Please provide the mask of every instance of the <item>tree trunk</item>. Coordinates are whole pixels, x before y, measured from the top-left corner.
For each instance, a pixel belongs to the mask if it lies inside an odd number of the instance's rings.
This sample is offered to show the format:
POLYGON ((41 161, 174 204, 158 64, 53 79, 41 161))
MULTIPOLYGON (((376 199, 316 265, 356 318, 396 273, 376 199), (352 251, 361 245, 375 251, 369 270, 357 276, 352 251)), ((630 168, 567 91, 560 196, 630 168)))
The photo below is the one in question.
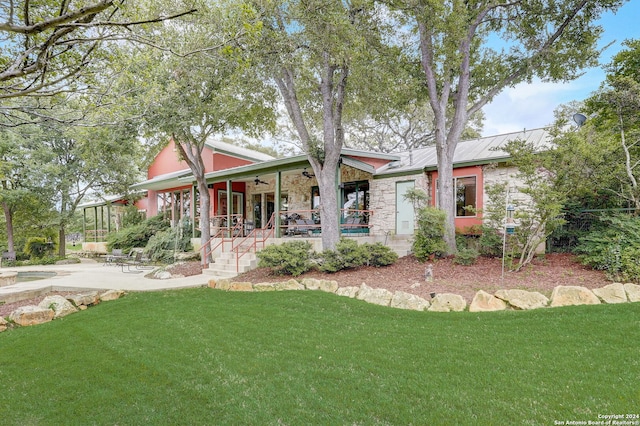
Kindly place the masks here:
MULTIPOLYGON (((174 134, 173 141, 180 153, 180 155, 189 166, 196 180, 198 190, 200 194, 200 217, 201 247, 204 248, 208 244, 211 237, 210 232, 210 197, 205 176, 205 166, 202 157, 202 152, 204 145, 205 136, 200 144, 193 142, 186 142, 186 136, 184 141, 178 141, 174 134)), ((201 261, 205 265, 211 262, 211 253, 204 249, 201 261)))
POLYGON ((322 246, 323 250, 334 250, 340 238, 340 230, 338 220, 339 215, 337 194, 336 187, 336 174, 337 162, 332 161, 333 164, 324 163, 321 170, 314 169, 318 183, 321 202, 320 207, 320 213, 322 229, 322 246))
MULTIPOLYGON (((200 194, 200 221, 201 243, 201 247, 205 247, 206 243, 208 245, 211 238, 210 229, 210 206, 211 204, 209 191, 204 176, 197 178, 197 187, 200 194)), ((202 264, 208 264, 212 261, 211 253, 204 251, 202 258, 202 264)))
POLYGON ((448 144, 446 142, 437 144, 438 178, 438 191, 437 195, 439 208, 445 212, 445 231, 443 237, 448 249, 446 254, 455 254, 457 250, 455 236, 455 198, 453 180, 453 155, 455 151, 455 147, 448 144))
POLYGON ((12 216, 12 210, 7 202, 1 202, 3 208, 6 226, 8 251, 11 252, 15 252, 14 240, 14 236, 12 216))
POLYGON ((58 254, 61 258, 66 256, 66 229, 65 224, 63 221, 60 225, 59 230, 58 240, 59 240, 58 254))

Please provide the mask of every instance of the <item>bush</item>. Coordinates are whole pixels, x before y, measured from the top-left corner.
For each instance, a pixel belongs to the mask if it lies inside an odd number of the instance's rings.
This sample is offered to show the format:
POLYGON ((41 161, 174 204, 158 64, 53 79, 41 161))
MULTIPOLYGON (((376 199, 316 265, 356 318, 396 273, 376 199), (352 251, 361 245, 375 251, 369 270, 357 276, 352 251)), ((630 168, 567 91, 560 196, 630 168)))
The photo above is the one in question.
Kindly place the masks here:
POLYGON ((380 243, 371 244, 367 243, 360 245, 354 240, 348 239, 342 239, 337 243, 335 251, 329 250, 325 250, 320 254, 319 265, 319 269, 324 272, 333 273, 341 270, 353 268, 364 265, 379 267, 392 264, 399 258, 394 251, 380 243))
POLYGON ((121 249, 125 252, 128 252, 132 249, 138 247, 145 247, 152 236, 159 232, 170 228, 170 223, 160 215, 147 219, 140 224, 122 229, 116 233, 112 233, 107 236, 107 245, 109 250, 116 249, 121 249))
POLYGON ((172 263, 175 261, 175 253, 180 253, 192 250, 190 238, 191 228, 191 222, 188 220, 181 220, 179 226, 161 231, 150 237, 145 249, 150 259, 155 262, 172 263))
POLYGON ((414 253, 417 259, 424 261, 428 259, 431 255, 439 256, 446 252, 447 248, 443 238, 445 227, 445 213, 437 208, 431 207, 425 207, 418 211, 417 229, 415 231, 413 246, 414 253))
POLYGON ((28 255, 32 258, 43 258, 46 256, 51 256, 55 248, 55 246, 52 242, 47 242, 46 238, 30 237, 27 242, 24 249, 24 253, 28 255))
POLYGON ((479 252, 482 255, 488 257, 501 257, 503 250, 503 235, 497 230, 491 227, 487 226, 482 226, 482 232, 479 238, 478 244, 479 252))
POLYGON ((375 243, 364 243, 359 249, 366 258, 366 264, 370 266, 378 267, 391 265, 398 260, 398 256, 396 252, 379 242, 375 243))
POLYGON ((599 226, 580 239, 576 250, 582 263, 596 269, 605 271, 608 278, 614 280, 640 282, 640 265, 638 261, 640 257, 640 220, 636 217, 621 215, 601 217, 599 226))
POLYGON ((479 255, 478 251, 472 248, 463 248, 459 249, 456 255, 453 260, 454 263, 467 266, 475 264, 476 261, 479 255))
POLYGON ((311 256, 311 244, 305 241, 294 241, 284 243, 280 245, 272 245, 268 246, 261 251, 257 253, 260 267, 267 267, 277 274, 297 276, 309 271, 312 267, 311 256))

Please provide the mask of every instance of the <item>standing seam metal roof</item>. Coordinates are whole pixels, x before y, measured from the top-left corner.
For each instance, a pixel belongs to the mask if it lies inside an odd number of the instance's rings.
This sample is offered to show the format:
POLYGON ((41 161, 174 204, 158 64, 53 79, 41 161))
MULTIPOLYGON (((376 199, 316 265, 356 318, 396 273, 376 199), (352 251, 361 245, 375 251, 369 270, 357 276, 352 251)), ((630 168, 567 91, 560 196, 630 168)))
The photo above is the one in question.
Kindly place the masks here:
MULTIPOLYGON (((467 163, 492 162, 510 157, 508 153, 499 149, 511 141, 520 139, 533 144, 539 149, 549 148, 551 141, 549 133, 546 129, 535 129, 468 140, 458 142, 454 156, 454 167, 467 163)), ((431 168, 437 168, 437 157, 435 145, 423 148, 399 153, 401 159, 399 163, 385 165, 376 171, 376 176, 382 176, 386 174, 400 174, 404 172, 419 171, 431 168)))

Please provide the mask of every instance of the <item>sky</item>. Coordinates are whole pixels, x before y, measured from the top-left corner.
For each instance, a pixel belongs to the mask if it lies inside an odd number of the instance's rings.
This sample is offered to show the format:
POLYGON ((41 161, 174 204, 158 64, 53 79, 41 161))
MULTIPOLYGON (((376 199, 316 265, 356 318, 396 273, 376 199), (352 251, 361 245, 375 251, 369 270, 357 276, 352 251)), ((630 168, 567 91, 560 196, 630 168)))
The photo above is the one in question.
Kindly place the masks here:
MULTIPOLYGON (((485 116, 484 128, 482 132, 483 136, 495 135, 543 127, 553 123, 553 112, 559 105, 572 101, 581 101, 597 90, 605 75, 601 68, 585 69, 585 74, 578 79, 566 84, 534 82, 530 84, 521 84, 513 88, 507 88, 483 109, 485 116)), ((608 13, 599 21, 604 30, 599 43, 600 48, 614 42, 601 56, 600 61, 603 65, 610 62, 612 56, 622 49, 622 42, 626 39, 640 39, 640 25, 638 21, 640 17, 640 0, 630 0, 616 14, 608 13)))

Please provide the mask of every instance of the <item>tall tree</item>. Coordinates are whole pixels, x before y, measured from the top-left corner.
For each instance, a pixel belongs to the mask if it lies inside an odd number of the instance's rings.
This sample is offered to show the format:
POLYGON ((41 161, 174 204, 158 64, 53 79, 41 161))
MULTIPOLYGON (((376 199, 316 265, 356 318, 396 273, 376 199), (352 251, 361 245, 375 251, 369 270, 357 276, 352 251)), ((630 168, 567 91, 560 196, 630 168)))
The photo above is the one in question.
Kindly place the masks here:
MULTIPOLYGON (((624 43, 627 48, 614 56, 613 60, 607 67, 607 76, 599 91, 585 101, 586 111, 591 117, 587 129, 591 129, 590 140, 595 139, 608 146, 609 155, 603 165, 607 170, 609 176, 615 177, 614 185, 609 186, 608 190, 640 213, 640 72, 637 67, 640 62, 640 40, 629 40, 624 43)), ((608 179, 601 183, 612 181, 608 179)))
POLYGON ((32 174, 38 178, 41 185, 48 188, 58 212, 56 224, 58 229, 59 247, 59 255, 64 256, 65 250, 66 228, 77 207, 88 194, 102 195, 116 193, 127 193, 128 189, 139 177, 140 146, 135 128, 122 125, 117 126, 92 128, 82 127, 70 127, 53 122, 40 124, 38 134, 26 136, 32 168, 32 174))
POLYGON ((453 156, 468 119, 504 89, 537 77, 545 81, 566 81, 576 78, 583 67, 596 65, 598 54, 596 43, 603 29, 594 23, 604 11, 616 11, 625 0, 570 0, 554 1, 546 0, 505 2, 490 0, 465 1, 457 0, 446 2, 438 0, 390 0, 391 6, 405 12, 413 25, 418 36, 419 53, 434 119, 435 141, 438 160, 439 188, 438 197, 439 205, 447 215, 445 238, 449 252, 456 252, 454 216, 453 156))
POLYGON ((150 2, 118 2, 111 0, 82 0, 78 1, 58 0, 38 1, 12 0, 0 3, 0 39, 3 47, 0 53, 0 99, 5 99, 32 95, 66 91, 75 86, 76 78, 93 58, 102 42, 126 39, 133 39, 140 42, 150 42, 150 40, 136 35, 132 30, 137 26, 163 21, 194 12, 194 9, 181 8, 180 2, 174 2, 169 12, 156 9, 150 2))
POLYGON ((348 90, 350 80, 366 81, 374 87, 376 80, 376 62, 389 59, 380 54, 382 47, 379 23, 382 13, 369 1, 337 1, 297 0, 293 1, 252 1, 253 5, 262 18, 264 27, 263 38, 259 40, 256 57, 260 57, 265 71, 265 77, 270 78, 278 88, 288 116, 303 149, 307 156, 318 182, 321 201, 320 212, 322 223, 322 244, 324 249, 333 249, 340 238, 338 218, 337 177, 336 172, 345 138, 343 122, 347 100, 356 95, 356 90, 348 90))
POLYGON ((211 202, 205 175, 205 168, 202 153, 206 143, 212 135, 220 135, 231 130, 240 129, 252 135, 272 127, 274 95, 255 74, 248 72, 249 64, 243 54, 243 43, 254 31, 252 17, 246 14, 239 3, 230 1, 200 5, 199 12, 182 21, 179 25, 168 26, 162 29, 162 39, 176 51, 177 55, 168 55, 161 51, 149 49, 137 53, 129 50, 128 56, 131 68, 124 83, 131 92, 136 111, 144 111, 142 118, 146 134, 164 142, 173 139, 182 160, 186 162, 195 177, 200 198, 200 236, 203 247, 210 239, 210 224, 211 202))

